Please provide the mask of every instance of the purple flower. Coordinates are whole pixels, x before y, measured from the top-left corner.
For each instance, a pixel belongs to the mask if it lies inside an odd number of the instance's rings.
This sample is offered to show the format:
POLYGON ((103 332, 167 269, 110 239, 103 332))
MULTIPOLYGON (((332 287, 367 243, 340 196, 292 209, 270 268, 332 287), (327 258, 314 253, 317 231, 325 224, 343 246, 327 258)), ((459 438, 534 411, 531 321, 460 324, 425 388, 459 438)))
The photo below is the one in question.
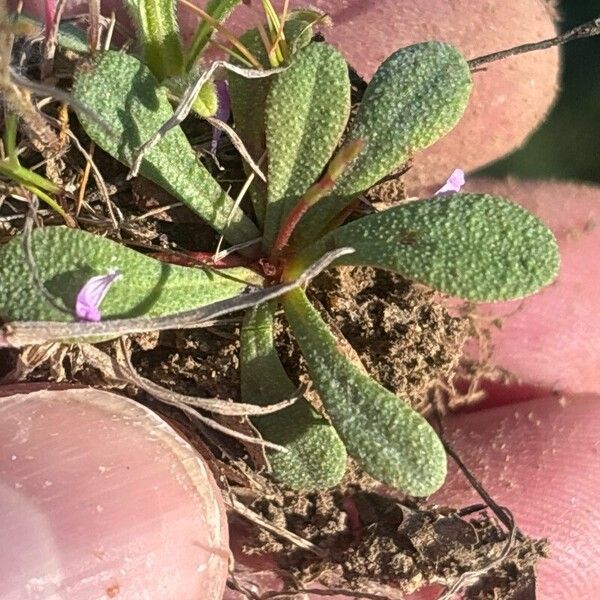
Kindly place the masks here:
POLYGON ((455 169, 446 182, 434 195, 439 195, 448 192, 459 192, 462 187, 465 183, 465 175, 462 169, 455 169))
MULTIPOLYGON (((231 109, 231 103, 229 94, 227 81, 221 80, 215 83, 217 91, 218 108, 215 117, 221 121, 226 122, 229 120, 231 109)), ((215 154, 218 148, 218 145, 222 132, 219 128, 214 127, 210 151, 215 154)))
POLYGON ((79 320, 97 322, 101 320, 100 305, 112 285, 121 275, 119 271, 114 270, 105 275, 96 276, 89 279, 84 285, 79 292, 76 299, 75 312, 79 320))

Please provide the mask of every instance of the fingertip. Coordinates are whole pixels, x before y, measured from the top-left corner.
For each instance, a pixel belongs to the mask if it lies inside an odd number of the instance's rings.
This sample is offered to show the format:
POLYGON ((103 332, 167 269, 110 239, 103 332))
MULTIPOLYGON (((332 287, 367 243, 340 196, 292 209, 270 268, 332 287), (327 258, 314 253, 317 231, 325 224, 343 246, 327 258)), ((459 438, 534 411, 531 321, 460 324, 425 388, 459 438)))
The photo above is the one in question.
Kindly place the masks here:
MULTIPOLYGON (((600 544, 600 524, 595 514, 595 504, 600 492, 600 450, 598 432, 600 428, 600 396, 579 395, 564 399, 545 398, 512 406, 508 406, 452 417, 448 423, 448 437, 461 458, 496 501, 513 512, 518 527, 529 536, 549 539, 551 556, 539 562, 537 569, 538 597, 550 600, 567 600, 596 597, 600 591, 600 556, 597 551, 600 544)), ((446 484, 434 497, 434 501, 454 506, 465 506, 481 500, 453 465, 446 484)))
MULTIPOLYGON (((415 2, 411 0, 383 0, 378 2, 318 0, 312 3, 330 14, 334 26, 325 32, 326 39, 339 47, 354 67, 368 80, 383 60, 400 47, 431 40, 451 42, 469 59, 528 43, 556 36, 553 10, 547 0, 515 0, 507 2, 481 0, 475 4, 468 0, 449 2, 442 0, 415 2)), ((469 171, 483 166, 519 147, 547 114, 557 93, 560 68, 560 57, 557 47, 544 51, 527 54, 492 63, 473 75, 474 86, 472 96, 464 116, 454 130, 427 150, 416 155, 411 169, 404 178, 410 195, 422 195, 439 187, 457 166, 469 171)))
POLYGON ((482 179, 475 178, 467 182, 466 190, 498 194, 519 203, 537 215, 556 235, 561 253, 561 268, 556 282, 524 300, 478 305, 477 312, 491 322, 488 318, 500 319, 500 326, 491 326, 493 350, 492 363, 516 379, 516 383, 505 386, 486 384, 493 397, 501 400, 508 399, 515 393, 524 399, 529 388, 530 397, 539 397, 541 391, 563 393, 581 393, 600 390, 600 313, 597 308, 600 295, 600 262, 597 258, 600 251, 600 187, 568 183, 482 179))
POLYGON ((227 573, 228 544, 224 510, 218 489, 207 468, 191 447, 153 412, 123 397, 88 389, 13 394, 0 400, 0 519, 3 541, 0 551, 0 597, 8 599, 63 596, 72 599, 127 597, 149 597, 220 600, 227 573))

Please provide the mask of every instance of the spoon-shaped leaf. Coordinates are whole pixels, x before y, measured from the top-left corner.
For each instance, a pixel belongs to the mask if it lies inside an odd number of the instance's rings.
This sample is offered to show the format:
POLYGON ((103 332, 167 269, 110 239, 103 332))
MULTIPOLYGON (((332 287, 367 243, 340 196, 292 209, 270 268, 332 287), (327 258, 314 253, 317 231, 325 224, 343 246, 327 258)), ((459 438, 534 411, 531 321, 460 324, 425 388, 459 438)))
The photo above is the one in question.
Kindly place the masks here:
MULTIPOLYGON (((234 119, 236 131, 243 142, 246 149, 255 162, 259 162, 266 150, 264 132, 264 114, 266 97, 270 86, 270 78, 247 78, 231 73, 228 77, 231 108, 234 119)), ((240 42, 257 58, 263 67, 269 68, 269 62, 259 34, 255 28, 243 34, 240 38, 240 42)), ((265 219, 266 204, 266 184, 256 178, 250 188, 250 194, 254 210, 258 222, 261 227, 265 219)), ((245 172, 248 177, 251 173, 249 167, 244 163, 245 172)))
POLYGON ((418 496, 430 495, 442 485, 446 474, 446 457, 441 441, 427 421, 401 400, 366 375, 339 352, 335 338, 302 290, 295 290, 284 298, 285 313, 307 362, 312 380, 332 422, 346 446, 348 453, 360 462, 363 468, 375 478, 404 492, 418 496))
MULTIPOLYGON (((337 484, 343 476, 346 466, 346 453, 344 445, 334 429, 322 416, 318 415, 305 399, 301 398, 294 405, 272 414, 256 417, 252 420, 266 440, 282 445, 287 449, 287 453, 268 451, 269 458, 274 476, 293 489, 323 489, 337 484)), ((276 304, 266 304, 250 310, 245 318, 241 333, 241 385, 243 402, 262 405, 272 404, 290 397, 295 393, 296 389, 283 368, 273 344, 273 312, 276 304)))
POLYGON ((453 46, 439 42, 427 42, 400 49, 383 62, 368 85, 349 133, 348 140, 361 139, 366 143, 364 149, 335 187, 331 197, 320 202, 306 215, 298 230, 298 240, 314 239, 328 221, 341 211, 360 193, 368 189, 395 169, 403 164, 415 153, 426 148, 453 129, 462 116, 468 102, 472 86, 470 71, 467 62, 453 46))
MULTIPOLYGON (((259 161, 266 149, 265 132, 265 108, 266 100, 273 78, 256 78, 249 79, 233 74, 229 74, 229 90, 236 131, 244 143, 247 150, 255 161, 259 161)), ((284 26, 285 35, 291 47, 301 48, 310 42, 312 35, 312 26, 300 16, 287 21, 284 26)), ((262 66, 266 68, 270 67, 268 57, 259 33, 257 29, 252 29, 243 34, 240 38, 240 42, 254 55, 262 66)), ((266 211, 266 185, 261 180, 255 180, 250 190, 255 213, 259 224, 263 224, 266 211)), ((246 175, 251 174, 246 165, 246 175)))
POLYGON ((298 52, 288 69, 275 77, 266 101, 265 124, 269 163, 268 200, 265 225, 264 244, 266 249, 270 248, 277 234, 281 222, 311 185, 317 180, 336 148, 347 123, 350 109, 350 84, 347 65, 343 56, 332 46, 322 43, 313 43, 298 52))
MULTIPOLYGON (((110 132, 80 112, 78 116, 88 135, 101 147, 124 164, 131 165, 132 156, 139 146, 147 140, 171 117, 173 112, 165 90, 159 87, 155 78, 145 66, 132 56, 119 52, 108 51, 100 54, 96 61, 79 72, 73 90, 74 97, 85 106, 97 113, 102 120, 110 126, 110 132)), ((247 241, 258 236, 256 227, 233 202, 199 161, 181 129, 177 127, 167 133, 163 139, 146 154, 139 173, 158 184, 193 210, 231 243, 237 243, 247 241)))
POLYGON ((31 239, 31 251, 43 286, 64 307, 66 312, 61 311, 50 303, 36 284, 23 249, 22 237, 16 237, 0 248, 0 315, 3 319, 13 321, 25 320, 70 321, 75 319, 74 307, 77 294, 91 277, 106 274, 112 270, 119 270, 122 276, 111 287, 102 304, 103 319, 143 316, 162 316, 205 305, 240 294, 247 285, 244 280, 257 277, 245 269, 232 269, 216 272, 170 265, 139 253, 111 240, 79 230, 57 227, 34 230, 31 239))
POLYGON ((493 301, 520 298, 533 293, 553 281, 559 269, 560 259, 557 243, 551 231, 533 215, 517 205, 495 196, 471 194, 456 194, 417 201, 362 218, 331 232, 319 244, 322 252, 334 245, 354 247, 357 252, 339 260, 338 264, 363 264, 396 271, 408 277, 446 293, 474 301, 493 301))

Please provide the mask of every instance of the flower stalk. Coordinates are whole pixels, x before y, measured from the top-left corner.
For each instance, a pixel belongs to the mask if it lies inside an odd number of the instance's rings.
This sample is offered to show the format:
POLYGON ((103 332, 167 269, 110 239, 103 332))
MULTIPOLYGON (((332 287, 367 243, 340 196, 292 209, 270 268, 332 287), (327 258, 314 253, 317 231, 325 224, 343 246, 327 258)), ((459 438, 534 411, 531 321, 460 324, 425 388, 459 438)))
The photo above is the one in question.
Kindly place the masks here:
POLYGON ((276 262, 287 245, 298 223, 306 212, 333 189, 334 185, 349 165, 358 155, 364 147, 364 140, 356 139, 345 144, 331 161, 324 176, 309 188, 306 193, 298 202, 288 216, 280 229, 271 253, 271 261, 276 262))

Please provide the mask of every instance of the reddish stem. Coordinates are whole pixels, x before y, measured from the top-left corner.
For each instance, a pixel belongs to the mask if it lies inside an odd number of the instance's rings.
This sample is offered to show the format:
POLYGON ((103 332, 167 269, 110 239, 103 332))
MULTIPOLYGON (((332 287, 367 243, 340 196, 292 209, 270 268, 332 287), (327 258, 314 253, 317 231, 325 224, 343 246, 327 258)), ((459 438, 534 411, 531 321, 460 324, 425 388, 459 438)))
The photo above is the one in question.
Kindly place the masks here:
POLYGON ((276 261, 283 249, 288 243, 297 224, 310 207, 310 205, 302 198, 296 205, 285 221, 278 233, 278 235, 274 244, 271 257, 272 261, 276 261))
POLYGON ((56 0, 45 0, 45 6, 44 4, 45 12, 45 39, 47 40, 49 36, 53 26, 56 14, 56 0))
POLYGON ((321 179, 310 187, 285 220, 274 243, 271 256, 271 261, 276 262, 284 248, 288 243, 298 223, 304 214, 325 195, 332 190, 337 180, 348 166, 356 157, 364 147, 364 140, 356 139, 345 144, 338 152, 331 161, 326 172, 321 179))
POLYGON ((345 495, 342 500, 342 507, 348 518, 349 529, 356 541, 360 539, 363 531, 363 526, 361 520, 360 513, 356 504, 350 495, 345 495))
POLYGON ((227 255, 222 259, 215 261, 213 252, 197 252, 187 251, 183 254, 179 253, 171 253, 166 251, 151 254, 153 257, 161 261, 182 266, 196 266, 199 264, 217 269, 228 268, 243 266, 248 266, 249 260, 246 258, 236 254, 227 255))

